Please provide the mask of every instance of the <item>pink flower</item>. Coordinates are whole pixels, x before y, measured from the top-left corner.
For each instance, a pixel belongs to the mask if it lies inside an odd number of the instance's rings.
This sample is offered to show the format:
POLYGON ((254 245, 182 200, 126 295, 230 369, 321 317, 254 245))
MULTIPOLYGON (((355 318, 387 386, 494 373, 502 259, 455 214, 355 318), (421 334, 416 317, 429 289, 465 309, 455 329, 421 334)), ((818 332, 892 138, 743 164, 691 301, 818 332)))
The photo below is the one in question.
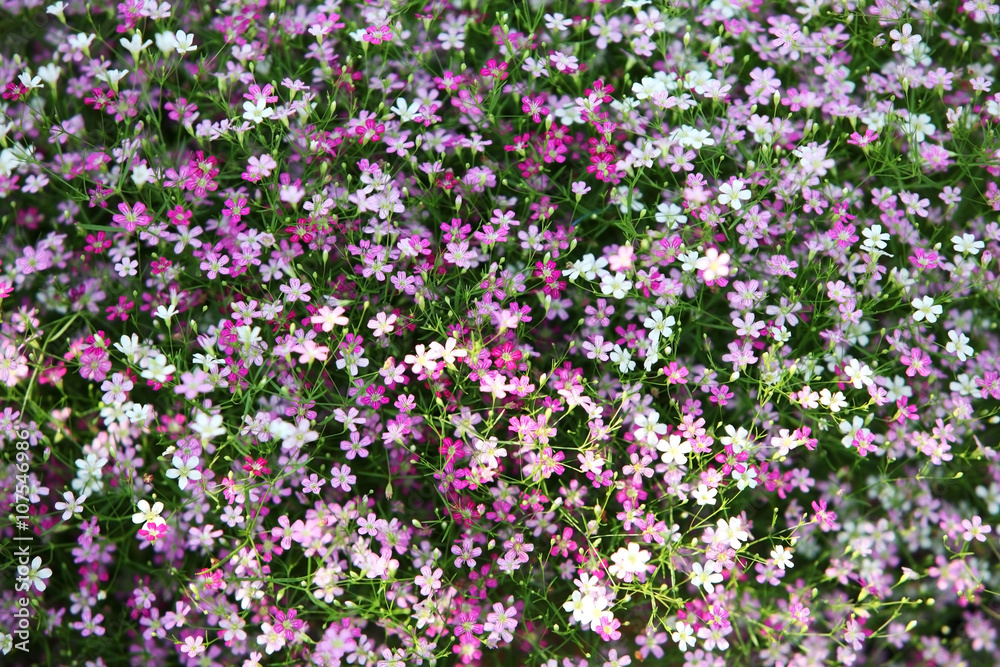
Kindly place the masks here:
POLYGON ((966 529, 962 537, 966 541, 976 540, 982 542, 986 541, 986 535, 992 532, 992 527, 989 525, 984 525, 980 516, 976 515, 970 520, 965 518, 962 522, 962 527, 966 529))
POLYGON ((223 215, 230 218, 234 222, 239 222, 244 214, 249 213, 249 208, 245 197, 231 197, 226 200, 223 215))
POLYGON ((80 361, 81 365, 80 374, 83 378, 98 382, 103 381, 106 377, 107 372, 111 369, 112 364, 105 351, 98 348, 92 347, 82 354, 80 361))
POLYGON ((142 202, 137 202, 133 207, 123 202, 118 205, 118 209, 120 213, 113 216, 112 220, 120 225, 123 225, 126 231, 131 232, 135 231, 137 226, 148 226, 152 220, 151 216, 145 215, 146 207, 142 202))
POLYGON ((375 45, 379 45, 383 43, 391 40, 392 36, 391 32, 388 26, 384 25, 379 27, 371 26, 367 26, 365 34, 361 37, 364 41, 375 45))
POLYGON ((180 651, 192 659, 205 652, 204 640, 203 636, 191 637, 190 636, 185 639, 184 644, 180 647, 180 651))
POLYGON ((913 347, 910 351, 901 358, 901 362, 907 367, 906 374, 908 377, 912 377, 919 373, 923 377, 929 376, 931 368, 931 360, 929 356, 923 353, 921 349, 917 347, 913 347))
POLYGON ((980 396, 984 399, 989 396, 1000 401, 1000 373, 993 371, 988 371, 984 373, 984 377, 975 379, 976 386, 980 388, 980 396))
POLYGON ((138 536, 146 539, 151 543, 155 543, 158 539, 166 534, 167 530, 166 524, 158 521, 150 521, 145 524, 143 528, 138 531, 138 536))
POLYGON ((621 636, 621 632, 617 631, 621 624, 617 619, 615 619, 611 612, 604 611, 600 618, 592 622, 592 629, 600 635, 603 640, 608 641, 617 641, 621 636))
POLYGON ((863 136, 856 132, 852 133, 846 143, 857 146, 864 148, 878 139, 879 134, 868 128, 863 136))
POLYGON ((329 348, 325 346, 319 345, 314 340, 304 340, 303 342, 292 347, 292 351, 300 354, 299 363, 306 364, 314 360, 324 361, 328 360, 329 348))
POLYGON ((507 63, 502 61, 498 63, 495 59, 490 59, 486 64, 486 66, 482 67, 480 73, 484 77, 490 77, 502 81, 508 77, 507 68, 507 63))
POLYGON ((349 322, 348 318, 344 316, 345 310, 343 307, 337 306, 331 310, 328 306, 321 306, 309 320, 314 325, 319 325, 324 332, 331 332, 335 326, 347 326, 349 322))
POLYGON ((542 117, 549 115, 549 109, 543 106, 544 100, 541 96, 534 98, 526 95, 522 101, 522 111, 526 114, 530 116, 534 123, 540 123, 542 117))

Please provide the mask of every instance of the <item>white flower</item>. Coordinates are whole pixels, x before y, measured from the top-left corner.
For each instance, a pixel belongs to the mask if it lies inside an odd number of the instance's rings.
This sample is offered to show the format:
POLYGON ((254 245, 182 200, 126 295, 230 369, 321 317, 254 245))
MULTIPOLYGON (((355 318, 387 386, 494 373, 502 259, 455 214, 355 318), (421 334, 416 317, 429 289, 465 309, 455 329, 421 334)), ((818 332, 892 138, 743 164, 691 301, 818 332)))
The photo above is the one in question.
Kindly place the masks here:
POLYGON ((876 224, 862 230, 862 235, 866 238, 861 247, 870 252, 877 250, 884 250, 886 247, 886 243, 890 238, 890 234, 883 234, 881 225, 876 224))
POLYGON ((920 322, 926 319, 928 323, 934 324, 943 311, 943 307, 935 304, 933 298, 929 296, 912 299, 911 305, 915 310, 913 317, 914 321, 920 322))
POLYGON ((416 101, 409 103, 403 98, 397 98, 395 105, 389 110, 398 116, 401 123, 413 121, 418 117, 420 108, 420 102, 416 101))
POLYGON ((699 258, 699 254, 696 250, 692 250, 685 253, 679 253, 677 258, 681 265, 681 269, 686 273, 689 273, 695 269, 695 265, 699 258))
POLYGON ((657 212, 655 215, 655 219, 658 223, 665 224, 672 230, 677 228, 678 226, 687 222, 687 216, 682 214, 683 210, 677 205, 673 203, 661 203, 657 205, 657 212))
POLYGON ((197 456, 192 456, 185 460, 179 455, 174 455, 172 459, 172 468, 165 473, 168 478, 173 479, 177 479, 180 490, 186 489, 189 481, 196 481, 202 478, 201 472, 197 470, 199 459, 197 456))
POLYGON ((157 501, 151 506, 147 500, 141 498, 137 504, 138 511, 132 515, 132 520, 134 524, 141 524, 158 520, 164 508, 164 503, 157 501))
POLYGON ((905 55, 910 55, 913 51, 913 46, 922 41, 920 34, 913 34, 911 24, 903 24, 901 31, 894 29, 890 31, 890 38, 894 40, 892 47, 893 52, 900 52, 905 55))
POLYGON ((445 345, 441 345, 438 341, 431 341, 427 354, 428 357, 433 360, 441 359, 448 365, 453 365, 458 358, 466 357, 469 353, 463 348, 456 348, 458 340, 450 336, 445 345))
MULTIPOLYGON (((25 576, 29 589, 33 585, 37 591, 42 592, 46 590, 46 580, 52 576, 53 572, 50 568, 42 568, 42 562, 41 558, 36 556, 32 561, 25 576)), ((18 566, 19 574, 21 574, 20 569, 25 566, 18 566)))
POLYGON ((641 413, 635 416, 634 421, 635 425, 639 427, 634 433, 635 438, 640 441, 644 441, 650 445, 656 445, 659 435, 665 435, 667 428, 666 424, 659 423, 659 413, 654 410, 647 413, 641 413))
POLYGON ((715 141, 710 132, 706 130, 700 130, 683 124, 680 128, 674 130, 669 137, 670 141, 675 141, 683 147, 692 148, 697 150, 706 145, 714 145, 715 141))
POLYGON ((727 253, 720 254, 715 248, 710 248, 705 251, 705 256, 701 257, 695 262, 694 267, 698 270, 703 272, 703 276, 706 281, 712 281, 719 277, 724 277, 730 274, 729 260, 731 256, 727 253))
POLYGON ((156 45, 163 55, 167 55, 175 50, 176 50, 178 43, 174 34, 170 32, 162 32, 155 35, 155 39, 156 45))
POLYGON ((597 276, 604 273, 604 267, 608 266, 608 261, 605 257, 595 258, 593 254, 588 253, 582 258, 574 263, 571 270, 566 275, 569 281, 573 282, 582 274, 586 280, 595 280, 597 276))
POLYGON ((563 606, 564 611, 571 612, 574 620, 586 626, 590 625, 599 619, 602 613, 609 605, 607 597, 595 591, 585 594, 579 590, 575 590, 563 606))
POLYGON ((753 441, 748 430, 742 427, 735 428, 731 425, 726 425, 725 428, 727 435, 720 438, 720 442, 724 445, 731 445, 734 452, 738 454, 748 448, 753 441))
POLYGON ((164 320, 165 324, 169 325, 171 318, 178 312, 174 303, 172 303, 167 307, 162 306, 164 305, 157 306, 155 316, 164 320))
POLYGON ((266 100, 258 100, 256 103, 249 101, 243 103, 244 112, 242 116, 244 119, 258 124, 264 120, 274 115, 274 109, 266 106, 266 100))
POLYGON ((784 546, 779 545, 770 552, 770 557, 775 560, 775 565, 782 570, 789 569, 793 566, 792 559, 792 551, 784 548, 784 546))
POLYGON ((472 457, 478 463, 490 469, 496 469, 499 465, 498 457, 507 457, 507 451, 499 445, 497 437, 491 437, 487 440, 477 439, 474 443, 474 447, 478 452, 472 457))
POLYGON ((689 648, 694 647, 696 643, 693 626, 689 625, 682 621, 676 622, 675 631, 671 636, 673 641, 677 642, 678 647, 681 651, 685 651, 689 648))
POLYGON ((749 533, 743 528, 741 519, 737 517, 733 517, 728 520, 718 518, 717 527, 714 537, 714 541, 729 544, 731 548, 738 550, 742 548, 742 544, 750 539, 749 533))
POLYGON ((960 361, 964 362, 969 357, 974 355, 974 349, 968 345, 970 339, 962 333, 952 330, 947 333, 950 340, 946 346, 946 351, 957 355, 960 361))
POLYGON ((142 34, 137 30, 129 41, 122 37, 119 41, 123 48, 130 52, 130 53, 137 62, 140 54, 153 44, 151 40, 142 41, 142 34))
POLYGON ((732 184, 726 183, 720 186, 720 193, 718 200, 720 205, 728 205, 734 210, 741 210, 743 201, 751 199, 751 194, 749 190, 744 189, 744 182, 740 179, 733 179, 732 184))
POLYGON ((691 582, 697 587, 704 588, 705 592, 710 594, 714 592, 716 584, 723 581, 723 575, 720 573, 718 563, 710 559, 704 566, 697 562, 692 565, 692 573, 691 582))
POLYGON ((643 325, 649 332, 649 341, 655 345, 659 340, 661 336, 665 338, 671 336, 673 331, 672 328, 676 322, 673 316, 664 316, 663 310, 655 310, 644 320, 643 325))
POLYGON ((64 10, 67 8, 64 2, 59 1, 46 7, 46 13, 55 16, 61 20, 61 21, 65 21, 64 10))
POLYGON ((608 572, 614 576, 628 583, 632 582, 636 575, 646 573, 646 565, 651 556, 650 552, 640 548, 638 544, 633 542, 629 544, 627 548, 623 547, 610 557, 614 564, 608 568, 608 572))
POLYGON ((757 473, 755 469, 751 467, 742 472, 735 469, 731 472, 731 476, 737 483, 737 487, 740 491, 744 490, 748 487, 752 489, 756 488, 757 484, 757 473))
POLYGON ((115 343, 114 346, 118 351, 125 355, 129 362, 133 362, 136 353, 139 347, 139 340, 136 334, 132 334, 130 337, 125 335, 122 336, 119 343, 115 343))
POLYGON ((671 434, 668 438, 659 440, 656 445, 657 450, 662 452, 661 461, 665 464, 685 465, 687 462, 686 455, 692 452, 692 446, 688 441, 683 439, 677 434, 671 434))
POLYGON ((58 80, 62 72, 62 68, 60 66, 53 64, 47 64, 38 68, 38 76, 46 83, 53 86, 58 80))
POLYGON ((19 82, 28 89, 42 88, 42 81, 40 76, 32 76, 28 70, 19 75, 19 82))
POLYGON ((601 286, 602 295, 610 295, 617 299, 623 299, 626 295, 627 291, 632 287, 632 282, 627 279, 624 273, 619 271, 612 275, 609 273, 603 276, 601 286))
POLYGON ((966 233, 961 236, 955 235, 951 240, 954 244, 954 250, 959 253, 977 255, 985 246, 985 242, 976 240, 974 235, 966 233))
POLYGON ((94 77, 101 81, 106 81, 113 89, 117 90, 119 82, 128 74, 129 70, 121 70, 111 69, 99 74, 94 77))
POLYGON ((190 425, 191 430, 200 435, 201 444, 206 444, 215 438, 226 434, 227 432, 223 424, 223 417, 219 414, 209 414, 200 410, 195 416, 194 423, 190 425))
POLYGON ((616 344, 609 355, 612 362, 618 364, 620 373, 625 373, 634 370, 636 365, 631 356, 630 352, 616 344))
POLYGON ((150 379, 159 383, 167 382, 167 377, 175 373, 177 369, 173 365, 168 363, 166 356, 159 352, 158 354, 145 357, 140 361, 139 366, 144 369, 141 374, 142 379, 150 379))
POLYGON ((125 415, 129 422, 133 424, 138 424, 143 427, 147 426, 153 416, 153 410, 151 405, 146 405, 133 403, 125 410, 125 415))
MULTIPOLYGON (((832 413, 836 413, 848 405, 845 395, 840 390, 828 396, 828 406, 832 413)), ((822 401, 823 392, 827 392, 828 395, 830 390, 823 389, 821 393, 821 403, 822 401)))
POLYGON ((692 498, 701 506, 710 505, 715 505, 717 493, 716 489, 711 488, 704 484, 699 484, 699 485, 692 494, 692 498))
POLYGON ((174 36, 176 43, 175 49, 178 54, 182 54, 194 51, 198 48, 193 44, 194 36, 187 34, 182 30, 177 30, 174 34, 174 36))
POLYGON ((873 382, 873 370, 866 364, 862 364, 856 359, 852 358, 848 364, 844 368, 844 372, 855 388, 859 389, 865 386, 870 386, 873 382))

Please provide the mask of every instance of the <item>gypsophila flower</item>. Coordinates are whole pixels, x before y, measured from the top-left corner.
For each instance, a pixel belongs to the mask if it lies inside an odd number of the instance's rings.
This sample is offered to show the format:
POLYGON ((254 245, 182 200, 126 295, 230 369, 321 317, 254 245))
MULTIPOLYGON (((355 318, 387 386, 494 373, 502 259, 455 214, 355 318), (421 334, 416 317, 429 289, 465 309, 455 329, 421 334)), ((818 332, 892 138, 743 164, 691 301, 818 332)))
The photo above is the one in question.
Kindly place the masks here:
POLYGON ((17 569, 18 577, 23 579, 29 591, 32 588, 39 592, 44 592, 47 587, 47 580, 52 576, 53 572, 49 567, 42 567, 42 561, 41 557, 35 556, 27 566, 19 565, 17 569))
POLYGON ((644 575, 646 571, 646 565, 651 556, 650 552, 643 549, 635 542, 629 544, 627 548, 623 547, 610 557, 613 563, 608 569, 610 574, 628 583, 633 581, 638 576, 644 575))
POLYGON ((734 210, 741 210, 744 201, 748 201, 751 197, 750 191, 745 188, 745 182, 741 179, 734 179, 729 183, 725 183, 719 187, 720 193, 718 197, 718 201, 720 205, 727 205, 734 210))
POLYGON ((974 235, 966 233, 960 236, 956 235, 951 238, 955 251, 964 254, 978 255, 981 250, 985 247, 985 243, 976 239, 974 235))
POLYGON ((965 530, 963 534, 963 540, 968 541, 977 540, 981 542, 985 542, 988 534, 992 532, 992 527, 988 525, 983 524, 981 517, 977 515, 969 519, 963 519, 962 526, 965 530))
POLYGON ((929 296, 915 298, 910 302, 914 310, 912 317, 914 321, 919 322, 926 320, 929 323, 935 323, 943 311, 943 307, 935 303, 933 298, 929 296))
POLYGON ((697 259, 694 264, 694 268, 703 273, 703 276, 706 281, 713 281, 718 278, 728 276, 730 272, 729 262, 730 258, 728 253, 720 253, 714 248, 709 248, 705 251, 705 255, 697 259))
POLYGON ((709 560, 704 566, 697 562, 692 565, 692 570, 691 583, 696 587, 704 589, 706 593, 712 594, 715 590, 715 584, 723 582, 723 577, 718 568, 718 564, 714 561, 709 560))
POLYGON ((171 463, 172 467, 164 473, 168 478, 177 480, 179 488, 182 490, 186 489, 190 482, 200 480, 202 476, 201 472, 197 469, 199 464, 199 459, 196 455, 185 458, 179 455, 173 455, 171 463))
POLYGON ((619 373, 628 373, 635 369, 636 364, 632 357, 631 353, 627 350, 616 344, 609 354, 610 360, 618 366, 619 373))
POLYGON ((770 553, 770 556, 774 561, 775 566, 782 570, 789 569, 792 567, 792 552, 781 545, 777 545, 770 553))
POLYGON ((696 645, 694 628, 692 626, 682 621, 678 621, 675 626, 675 630, 671 635, 672 640, 677 643, 680 650, 684 651, 696 645))
POLYGON ((613 274, 607 273, 602 277, 601 284, 601 293, 605 295, 610 295, 617 299, 623 299, 632 286, 632 282, 627 279, 624 273, 619 271, 613 274))
POLYGON ((82 512, 83 508, 83 504, 88 498, 88 494, 82 494, 79 498, 75 497, 72 491, 66 491, 63 495, 63 501, 59 501, 54 504, 55 510, 63 512, 62 517, 63 521, 67 521, 82 512))
POLYGON ((970 340, 965 334, 951 329, 948 333, 949 341, 946 345, 946 351, 957 356, 960 361, 964 362, 969 358, 975 354, 974 349, 968 344, 970 340))
POLYGON ((893 41, 892 50, 898 52, 908 55, 913 53, 914 48, 922 39, 919 34, 913 34, 912 25, 908 23, 902 26, 901 30, 892 29, 889 34, 893 41))
POLYGON ((855 388, 859 389, 865 386, 870 386, 873 382, 873 371, 868 365, 860 362, 856 359, 852 358, 844 367, 844 373, 855 388))
POLYGON ((184 55, 183 54, 195 51, 198 47, 193 43, 194 39, 194 36, 186 33, 182 30, 178 30, 173 34, 174 44, 174 48, 178 54, 184 55))

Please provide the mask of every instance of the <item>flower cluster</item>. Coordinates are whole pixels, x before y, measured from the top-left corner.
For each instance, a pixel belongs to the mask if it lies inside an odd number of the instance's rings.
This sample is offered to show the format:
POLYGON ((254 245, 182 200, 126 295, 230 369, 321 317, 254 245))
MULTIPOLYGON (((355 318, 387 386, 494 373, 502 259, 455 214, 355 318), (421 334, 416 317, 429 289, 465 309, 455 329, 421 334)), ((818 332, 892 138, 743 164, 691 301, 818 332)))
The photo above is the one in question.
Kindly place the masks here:
MULTIPOLYGON (((188 5, 147 0, 39 3, 7 0, 0 56, 0 486, 5 517, 28 512, 33 550, 21 589, 0 592, 0 648, 5 660, 110 666, 525 664, 534 667, 620 667, 642 661, 698 667, 723 665, 992 664, 998 652, 1000 481, 1000 103, 996 4, 829 0, 626 0, 622 2, 230 2, 188 5), (18 597, 29 596, 34 637, 29 660, 16 640, 18 597), (33 449, 30 467, 15 445, 15 432, 33 449)), ((0 541, 12 545, 16 526, 2 526, 0 541)), ((19 568, 5 548, 0 564, 19 568)))

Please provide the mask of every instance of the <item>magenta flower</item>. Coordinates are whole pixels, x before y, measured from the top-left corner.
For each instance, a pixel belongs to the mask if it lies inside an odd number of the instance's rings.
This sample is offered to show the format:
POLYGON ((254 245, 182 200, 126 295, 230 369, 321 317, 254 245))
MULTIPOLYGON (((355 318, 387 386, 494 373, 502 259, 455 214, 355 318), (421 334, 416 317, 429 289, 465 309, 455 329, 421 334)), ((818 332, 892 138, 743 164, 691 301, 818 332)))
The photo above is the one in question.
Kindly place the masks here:
POLYGON ((544 100, 541 96, 534 98, 527 96, 522 100, 522 110, 526 115, 530 116, 533 122, 537 123, 541 123, 541 118, 549 114, 549 109, 543 106, 544 100))
POLYGON ((476 635, 482 634, 485 626, 477 621, 477 616, 471 613, 464 613, 457 616, 454 631, 455 635, 460 638, 467 636, 472 637, 476 635))
POLYGON ((95 347, 91 347, 81 356, 80 361, 81 367, 80 374, 83 378, 97 382, 103 381, 106 377, 107 372, 112 368, 112 362, 108 357, 106 351, 95 347))

